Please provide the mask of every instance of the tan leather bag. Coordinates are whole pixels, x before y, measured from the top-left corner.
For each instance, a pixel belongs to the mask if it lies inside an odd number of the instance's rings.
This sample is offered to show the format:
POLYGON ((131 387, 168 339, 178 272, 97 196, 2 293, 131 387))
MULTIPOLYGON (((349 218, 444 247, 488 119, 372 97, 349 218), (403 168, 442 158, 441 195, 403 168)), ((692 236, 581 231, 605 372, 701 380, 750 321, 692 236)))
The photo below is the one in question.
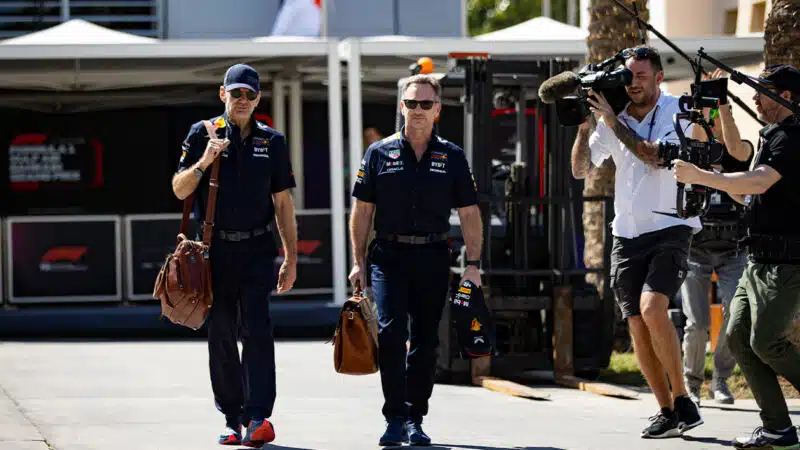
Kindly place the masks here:
POLYGON ((334 367, 337 373, 352 375, 364 375, 376 373, 379 369, 378 358, 378 335, 377 318, 370 299, 362 294, 357 285, 353 297, 349 298, 341 308, 339 320, 333 337, 334 353, 334 367))
MULTIPOLYGON (((173 253, 167 255, 166 259, 155 281, 153 297, 161 301, 162 316, 174 323, 196 330, 200 329, 209 315, 213 302, 211 267, 209 255, 216 201, 221 158, 217 157, 212 166, 209 193, 204 225, 202 241, 194 241, 187 238, 188 221, 195 194, 193 193, 185 199, 176 248, 173 253)), ((216 136, 216 131, 209 121, 204 122, 210 138, 216 136)))

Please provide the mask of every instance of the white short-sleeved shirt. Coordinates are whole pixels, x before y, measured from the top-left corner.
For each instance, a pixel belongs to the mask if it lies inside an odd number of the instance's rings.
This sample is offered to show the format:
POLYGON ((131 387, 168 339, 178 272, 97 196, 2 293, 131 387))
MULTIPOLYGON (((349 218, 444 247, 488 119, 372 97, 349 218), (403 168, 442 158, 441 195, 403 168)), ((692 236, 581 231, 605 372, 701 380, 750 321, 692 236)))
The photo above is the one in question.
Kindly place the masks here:
MULTIPOLYGON (((615 217, 612 223, 612 235, 625 238, 633 238, 646 233, 678 225, 687 225, 693 228, 695 234, 703 228, 699 217, 684 219, 658 214, 654 211, 674 214, 676 210, 677 185, 671 170, 664 168, 655 168, 647 166, 620 141, 601 118, 589 140, 592 163, 599 167, 608 157, 612 157, 616 167, 615 178, 615 197, 614 201, 615 217)), ((626 124, 640 136, 650 142, 659 142, 668 141, 680 143, 673 124, 673 116, 680 111, 678 97, 661 92, 655 107, 640 122, 627 114, 627 107, 617 116, 621 123, 626 124)), ((680 124, 686 135, 690 137, 692 124, 682 120, 680 124)))

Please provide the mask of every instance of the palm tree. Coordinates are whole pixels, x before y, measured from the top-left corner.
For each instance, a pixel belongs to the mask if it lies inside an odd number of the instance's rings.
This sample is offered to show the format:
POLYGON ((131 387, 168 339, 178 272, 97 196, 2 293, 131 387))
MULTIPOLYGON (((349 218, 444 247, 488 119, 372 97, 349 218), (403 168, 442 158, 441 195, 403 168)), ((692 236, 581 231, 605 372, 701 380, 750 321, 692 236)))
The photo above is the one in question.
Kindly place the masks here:
MULTIPOLYGON (((621 49, 634 46, 642 43, 637 22, 612 0, 592 0, 590 6, 589 34, 587 38, 587 51, 586 63, 596 63, 612 56, 621 49)), ((587 268, 598 268, 603 266, 604 246, 612 244, 604 242, 606 222, 606 210, 604 202, 584 202, 583 222, 585 242, 584 247, 584 263, 587 268)), ((583 196, 614 196, 615 170, 613 163, 608 167, 600 168, 592 167, 584 182, 583 196)), ((629 7, 635 2, 641 18, 646 21, 650 18, 646 0, 623 0, 629 7)), ((600 274, 588 274, 587 281, 595 286, 602 297, 604 297, 604 280, 600 274)), ((619 337, 627 336, 627 333, 620 333, 619 337)), ((647 39, 646 29, 642 34, 647 39)), ((613 309, 619 314, 618 308, 613 309)))
POLYGON ((790 64, 800 68, 800 0, 773 0, 771 9, 765 23, 764 37, 765 41, 765 64, 790 64))
MULTIPOLYGON (((780 64, 790 64, 800 69, 800 0, 773 0, 771 9, 765 23, 764 37, 765 41, 765 65, 780 64)), ((795 318, 790 339, 800 348, 800 313, 795 318)))

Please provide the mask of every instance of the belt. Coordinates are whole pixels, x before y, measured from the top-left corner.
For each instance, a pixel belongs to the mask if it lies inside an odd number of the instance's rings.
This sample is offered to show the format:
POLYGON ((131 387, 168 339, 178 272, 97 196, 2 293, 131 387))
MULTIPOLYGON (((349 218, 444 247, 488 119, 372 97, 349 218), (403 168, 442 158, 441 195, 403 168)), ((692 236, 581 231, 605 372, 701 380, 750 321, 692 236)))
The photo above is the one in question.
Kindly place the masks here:
POLYGON ((409 235, 390 233, 376 232, 376 237, 379 239, 399 243, 417 245, 421 245, 445 241, 447 240, 447 233, 433 233, 425 235, 409 235))
POLYGON ((740 245, 746 248, 750 260, 754 262, 769 263, 775 263, 796 264, 800 263, 800 240, 796 237, 757 235, 752 235, 746 237, 740 241, 740 245))
POLYGON ((697 244, 708 242, 719 242, 724 241, 730 243, 735 246, 736 242, 742 238, 738 222, 734 221, 720 221, 718 222, 705 222, 702 229, 694 238, 694 243, 697 244))
POLYGON ((271 230, 271 226, 266 226, 268 227, 259 228, 247 231, 237 231, 215 230, 214 234, 222 240, 235 242, 250 239, 250 238, 260 236, 265 234, 271 230))
POLYGON ((738 229, 740 221, 735 219, 731 220, 703 220, 703 227, 705 228, 707 227, 711 229, 738 229))

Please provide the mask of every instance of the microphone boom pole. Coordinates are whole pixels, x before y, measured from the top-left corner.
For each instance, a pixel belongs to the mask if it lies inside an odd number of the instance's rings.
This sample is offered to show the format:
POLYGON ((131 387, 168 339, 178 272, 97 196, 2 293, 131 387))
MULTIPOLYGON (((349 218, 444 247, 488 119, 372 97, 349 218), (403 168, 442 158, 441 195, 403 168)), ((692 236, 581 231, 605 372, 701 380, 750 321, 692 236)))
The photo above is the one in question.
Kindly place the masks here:
MULTIPOLYGON (((672 42, 648 23, 639 17, 638 13, 631 10, 627 5, 623 4, 621 0, 613 0, 620 8, 635 19, 640 25, 644 26, 647 30, 652 32, 677 53, 685 59, 691 64, 693 71, 697 72, 698 70, 697 64, 684 52, 672 42)), ((745 111, 755 120, 765 127, 766 123, 759 119, 757 114, 748 106, 742 102, 740 98, 728 91, 728 97, 745 111)), ((700 68, 703 74, 709 74, 701 66, 700 68)))

